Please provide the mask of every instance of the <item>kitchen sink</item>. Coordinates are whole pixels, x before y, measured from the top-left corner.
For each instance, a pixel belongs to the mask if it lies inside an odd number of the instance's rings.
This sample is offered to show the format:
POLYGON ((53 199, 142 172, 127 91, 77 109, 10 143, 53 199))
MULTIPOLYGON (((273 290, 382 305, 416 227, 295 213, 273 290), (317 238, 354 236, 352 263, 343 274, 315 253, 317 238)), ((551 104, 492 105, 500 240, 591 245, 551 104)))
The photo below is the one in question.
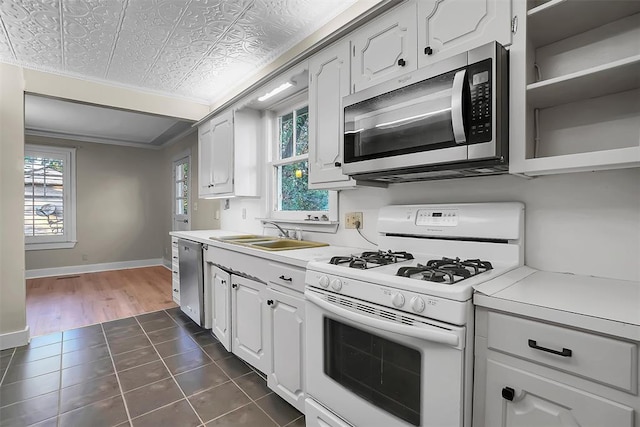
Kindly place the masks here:
POLYGON ((249 242, 248 246, 258 249, 270 251, 277 251, 297 249, 312 248, 326 246, 329 244, 324 243, 309 241, 304 241, 282 238, 277 238, 269 241, 261 241, 250 243, 249 242))

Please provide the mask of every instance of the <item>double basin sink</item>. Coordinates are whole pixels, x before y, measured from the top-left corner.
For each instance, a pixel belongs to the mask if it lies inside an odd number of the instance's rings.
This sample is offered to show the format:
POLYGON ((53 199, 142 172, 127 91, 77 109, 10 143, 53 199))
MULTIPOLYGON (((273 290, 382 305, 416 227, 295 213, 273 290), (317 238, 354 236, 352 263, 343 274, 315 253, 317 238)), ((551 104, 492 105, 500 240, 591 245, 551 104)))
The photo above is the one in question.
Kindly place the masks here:
POLYGON ((317 247, 328 246, 328 244, 319 242, 305 241, 269 236, 265 236, 248 234, 246 235, 237 235, 221 237, 211 237, 211 239, 245 246, 267 251, 277 251, 297 249, 313 248, 317 247))

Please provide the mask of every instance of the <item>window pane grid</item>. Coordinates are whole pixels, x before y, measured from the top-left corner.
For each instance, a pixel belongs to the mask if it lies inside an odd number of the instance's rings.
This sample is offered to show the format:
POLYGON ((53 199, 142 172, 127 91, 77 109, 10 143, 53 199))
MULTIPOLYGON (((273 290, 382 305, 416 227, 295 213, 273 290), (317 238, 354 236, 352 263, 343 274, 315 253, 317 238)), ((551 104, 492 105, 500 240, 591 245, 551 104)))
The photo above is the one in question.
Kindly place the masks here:
POLYGON ((24 232, 26 237, 45 236, 64 236, 64 160, 38 155, 26 155, 24 163, 24 189, 25 202, 24 215, 24 232))

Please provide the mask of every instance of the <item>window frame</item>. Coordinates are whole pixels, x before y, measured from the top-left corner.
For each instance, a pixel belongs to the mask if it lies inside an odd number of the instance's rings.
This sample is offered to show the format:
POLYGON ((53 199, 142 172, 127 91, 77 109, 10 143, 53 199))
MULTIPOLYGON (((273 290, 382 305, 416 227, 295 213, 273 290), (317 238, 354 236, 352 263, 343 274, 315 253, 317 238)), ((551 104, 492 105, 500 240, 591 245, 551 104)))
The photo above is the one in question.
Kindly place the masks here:
MULTIPOLYGON (((77 242, 76 235, 76 148, 29 144, 25 144, 24 149, 24 157, 30 156, 35 157, 43 157, 62 158, 64 163, 63 176, 63 206, 64 218, 63 216, 64 231, 61 235, 53 236, 28 236, 23 232, 25 243, 25 250, 69 249, 75 247, 77 242)), ((27 198, 23 197, 23 204, 27 198)), ((24 170, 24 160, 23 162, 23 172, 24 170)))
MULTIPOLYGON (((280 159, 279 117, 280 117, 309 105, 308 92, 306 91, 283 100, 271 108, 269 121, 271 129, 269 140, 267 177, 269 200, 269 219, 284 221, 305 221, 309 215, 319 218, 325 214, 331 222, 337 221, 338 211, 338 198, 337 191, 325 190, 318 191, 328 191, 328 201, 329 207, 328 211, 282 211, 278 209, 281 198, 280 187, 278 181, 278 167, 284 165, 305 161, 309 162, 309 150, 304 155, 295 155, 295 140, 294 144, 294 155, 285 159, 280 159)), ((314 224, 322 224, 324 221, 314 221, 314 224)))

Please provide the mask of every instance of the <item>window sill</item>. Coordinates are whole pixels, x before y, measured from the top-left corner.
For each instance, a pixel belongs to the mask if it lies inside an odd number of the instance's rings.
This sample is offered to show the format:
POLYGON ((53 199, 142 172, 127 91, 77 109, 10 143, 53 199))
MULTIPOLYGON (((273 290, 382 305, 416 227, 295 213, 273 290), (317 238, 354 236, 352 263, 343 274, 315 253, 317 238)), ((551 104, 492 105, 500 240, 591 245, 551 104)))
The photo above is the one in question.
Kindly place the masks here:
POLYGON ((284 229, 289 229, 298 228, 304 231, 334 234, 336 233, 340 222, 336 221, 322 221, 302 220, 267 218, 259 218, 263 227, 266 227, 276 229, 270 224, 265 224, 266 221, 273 222, 283 226, 284 229))
POLYGON ((25 243, 25 251, 38 250, 66 249, 74 248, 77 242, 73 241, 71 242, 62 242, 40 243, 25 243))

